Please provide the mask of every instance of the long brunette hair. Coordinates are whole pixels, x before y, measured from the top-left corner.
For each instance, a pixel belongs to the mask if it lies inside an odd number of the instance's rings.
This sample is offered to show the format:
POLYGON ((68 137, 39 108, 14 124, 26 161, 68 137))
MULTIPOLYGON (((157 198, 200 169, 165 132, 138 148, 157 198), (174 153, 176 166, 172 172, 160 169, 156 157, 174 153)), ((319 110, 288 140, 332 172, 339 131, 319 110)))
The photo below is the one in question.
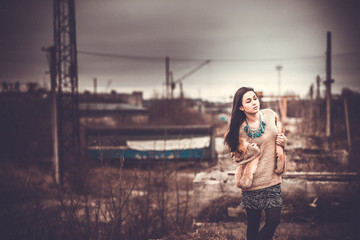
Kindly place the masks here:
POLYGON ((233 152, 238 148, 239 140, 239 131, 241 124, 245 121, 246 117, 245 113, 243 111, 239 110, 239 107, 242 106, 242 101, 243 95, 247 92, 251 91, 255 92, 253 88, 244 87, 240 87, 236 92, 233 99, 233 106, 232 111, 229 128, 224 140, 224 144, 225 144, 229 147, 231 152, 233 152))

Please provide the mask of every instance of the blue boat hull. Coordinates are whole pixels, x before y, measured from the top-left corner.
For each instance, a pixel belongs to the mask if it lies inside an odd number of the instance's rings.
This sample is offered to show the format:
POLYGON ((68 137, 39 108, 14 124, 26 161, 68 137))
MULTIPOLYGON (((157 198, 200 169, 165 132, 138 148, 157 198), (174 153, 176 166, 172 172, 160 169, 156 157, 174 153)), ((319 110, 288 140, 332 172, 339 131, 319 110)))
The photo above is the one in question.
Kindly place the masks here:
POLYGON ((95 159, 120 159, 125 158, 123 159, 146 160, 188 160, 205 159, 209 157, 207 153, 208 153, 207 149, 189 149, 177 150, 155 151, 143 151, 131 149, 115 149, 87 149, 87 157, 95 159))

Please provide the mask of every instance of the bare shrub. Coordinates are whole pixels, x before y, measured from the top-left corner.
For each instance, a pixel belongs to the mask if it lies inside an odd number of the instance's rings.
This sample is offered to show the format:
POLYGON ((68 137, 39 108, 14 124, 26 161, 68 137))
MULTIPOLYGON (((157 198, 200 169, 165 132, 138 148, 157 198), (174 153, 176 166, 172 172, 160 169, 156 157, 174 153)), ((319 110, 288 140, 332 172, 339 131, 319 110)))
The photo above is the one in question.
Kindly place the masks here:
MULTIPOLYGON (((174 231, 179 232, 184 231, 191 223, 191 219, 188 214, 190 184, 186 183, 186 192, 180 190, 177 180, 169 166, 164 165, 159 168, 164 168, 163 173, 158 174, 160 169, 148 169, 145 173, 137 169, 125 169, 121 166, 117 168, 111 167, 110 176, 106 177, 106 173, 101 174, 94 179, 88 179, 84 191, 80 194, 72 191, 66 186, 62 187, 52 184, 48 192, 38 191, 31 176, 26 174, 10 174, 21 170, 15 168, 10 171, 2 171, 0 189, 1 198, 0 219, 1 223, 0 228, 2 239, 136 239, 161 238, 174 231), (92 181, 104 181, 94 189, 91 185, 92 181)), ((89 178, 94 176, 89 174, 89 178)), ((98 170, 101 171, 101 165, 98 170)))

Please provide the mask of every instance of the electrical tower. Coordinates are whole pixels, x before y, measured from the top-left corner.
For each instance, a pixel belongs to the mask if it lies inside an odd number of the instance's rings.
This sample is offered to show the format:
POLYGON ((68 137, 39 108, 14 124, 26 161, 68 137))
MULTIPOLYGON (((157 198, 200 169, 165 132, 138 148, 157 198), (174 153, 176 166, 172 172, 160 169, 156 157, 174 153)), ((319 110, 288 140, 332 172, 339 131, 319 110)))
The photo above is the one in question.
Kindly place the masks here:
POLYGON ((78 111, 78 75, 77 58, 76 35, 75 12, 75 0, 54 0, 54 38, 55 56, 56 62, 55 66, 56 80, 57 104, 58 149, 59 157, 59 168, 60 184, 63 184, 64 170, 69 171, 70 180, 73 184, 77 182, 77 172, 80 162, 80 136, 78 111))

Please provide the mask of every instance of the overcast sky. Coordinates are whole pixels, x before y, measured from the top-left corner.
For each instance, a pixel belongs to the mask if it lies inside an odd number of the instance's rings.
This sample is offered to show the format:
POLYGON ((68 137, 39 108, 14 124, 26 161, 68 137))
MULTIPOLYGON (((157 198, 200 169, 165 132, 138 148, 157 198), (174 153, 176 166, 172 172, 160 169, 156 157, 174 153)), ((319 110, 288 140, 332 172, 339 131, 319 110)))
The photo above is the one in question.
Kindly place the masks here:
MULTIPOLYGON (((77 39, 80 91, 88 90, 93 91, 93 77, 98 78, 98 91, 109 91, 114 88, 117 92, 143 91, 145 99, 151 97, 154 93, 163 94, 165 89, 165 57, 169 56, 174 79, 178 79, 209 58, 213 61, 183 80, 185 95, 191 97, 200 97, 217 101, 227 100, 240 86, 250 86, 267 94, 277 94, 279 89, 276 65, 282 65, 280 90, 282 94, 295 93, 304 97, 318 75, 325 80, 325 65, 326 35, 327 31, 332 31, 332 50, 333 54, 332 73, 334 79, 333 92, 340 93, 345 86, 360 92, 360 1, 354 0, 187 0, 180 1, 169 0, 76 0, 77 39), (113 54, 114 56, 95 56, 88 53, 113 54), (139 56, 139 59, 124 58, 124 56, 139 56)), ((43 46, 47 47, 53 44, 53 5, 51 0, 12 0, 0 2, 0 81, 38 82, 41 86, 49 84, 48 66, 45 53, 40 50, 43 46)), ((178 85, 174 94, 179 95, 178 85)))

